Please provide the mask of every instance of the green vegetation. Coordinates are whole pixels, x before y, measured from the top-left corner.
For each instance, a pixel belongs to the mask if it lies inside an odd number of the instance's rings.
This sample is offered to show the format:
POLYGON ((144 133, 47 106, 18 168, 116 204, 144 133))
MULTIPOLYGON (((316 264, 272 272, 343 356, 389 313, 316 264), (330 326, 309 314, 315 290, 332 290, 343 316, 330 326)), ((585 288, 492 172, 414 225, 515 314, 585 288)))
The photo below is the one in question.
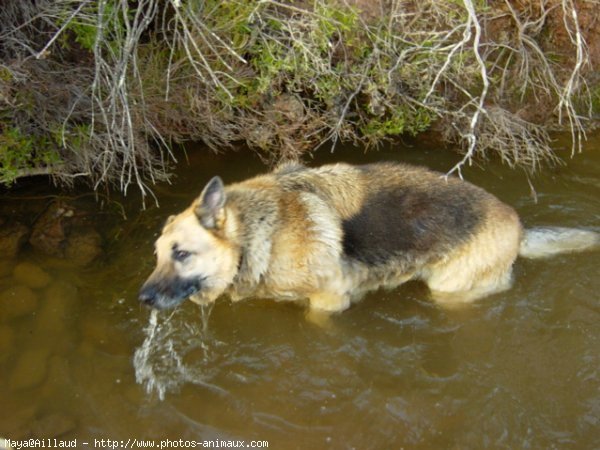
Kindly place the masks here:
POLYGON ((35 174, 44 173, 51 174, 54 167, 60 163, 60 159, 46 136, 37 136, 25 135, 17 128, 4 128, 0 137, 0 183, 8 185, 12 184, 16 178, 25 174, 35 174))
POLYGON ((473 158, 496 155, 508 164, 536 170, 541 162, 555 160, 546 130, 567 127, 573 134, 574 151, 580 144, 585 122, 597 109, 599 85, 592 85, 584 34, 573 19, 571 1, 557 0, 521 6, 466 0, 410 2, 395 0, 386 3, 385 12, 363 1, 318 0, 311 2, 264 0, 122 0, 27 2, 8 0, 0 11, 3 34, 0 43, 0 183, 10 184, 20 177, 44 172, 65 183, 82 176, 96 187, 109 183, 125 191, 132 183, 148 194, 148 184, 167 178, 173 143, 198 140, 218 151, 242 140, 268 161, 300 157, 327 142, 350 141, 370 146, 403 133, 416 134, 433 127, 464 150, 463 158, 452 171, 457 171, 473 158), (563 42, 558 43, 551 27, 562 27, 563 42))

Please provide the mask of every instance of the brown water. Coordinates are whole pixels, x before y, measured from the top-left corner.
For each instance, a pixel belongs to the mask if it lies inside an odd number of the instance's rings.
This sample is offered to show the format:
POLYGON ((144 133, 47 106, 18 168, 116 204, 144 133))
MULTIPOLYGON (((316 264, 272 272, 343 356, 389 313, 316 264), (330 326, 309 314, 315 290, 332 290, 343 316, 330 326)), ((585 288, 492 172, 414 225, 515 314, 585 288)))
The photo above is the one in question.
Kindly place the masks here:
MULTIPOLYGON (((269 441, 269 448, 437 449, 524 448, 591 449, 600 447, 600 318, 598 252, 561 256, 542 261, 517 261, 514 288, 458 310, 444 310, 431 302, 423 285, 412 282, 390 292, 374 292, 323 328, 306 321, 301 306, 260 300, 232 304, 224 298, 215 305, 206 328, 199 307, 189 303, 172 313, 158 313, 155 327, 150 326, 150 311, 139 306, 135 294, 153 266, 152 242, 166 217, 188 205, 210 176, 218 173, 227 181, 243 179, 265 170, 259 161, 245 153, 216 157, 189 151, 189 166, 183 164, 175 183, 156 190, 161 207, 139 212, 135 195, 123 201, 129 218, 108 245, 106 256, 87 269, 78 269, 25 252, 18 261, 4 262, 0 274, 0 291, 14 286, 13 265, 31 260, 53 277, 50 286, 33 290, 37 304, 33 313, 15 320, 0 320, 0 436, 16 439, 27 437, 77 439, 79 448, 93 447, 94 439, 146 439, 158 446, 161 439, 232 439, 269 441), (144 343, 149 329, 156 333, 152 341, 144 343)), ((464 171, 465 177, 517 208, 525 225, 557 225, 600 229, 600 135, 596 135, 567 166, 549 170, 532 181, 538 196, 536 205, 524 174, 493 163, 464 171)), ((447 171, 458 159, 452 152, 396 147, 364 155, 357 149, 324 152, 313 162, 403 160, 447 171)))

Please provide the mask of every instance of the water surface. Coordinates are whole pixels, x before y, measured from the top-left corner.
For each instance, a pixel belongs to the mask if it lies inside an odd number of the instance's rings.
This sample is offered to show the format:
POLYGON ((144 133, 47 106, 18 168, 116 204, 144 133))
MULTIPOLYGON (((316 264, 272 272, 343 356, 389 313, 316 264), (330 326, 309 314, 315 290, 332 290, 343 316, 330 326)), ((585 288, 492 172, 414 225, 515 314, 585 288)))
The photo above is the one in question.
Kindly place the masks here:
MULTIPOLYGON (((302 306, 263 300, 234 303, 221 299, 212 310, 208 327, 204 329, 199 306, 188 303, 173 313, 160 313, 155 320, 162 326, 160 341, 145 358, 158 384, 137 383, 133 354, 143 346, 151 312, 137 304, 137 290, 154 266, 152 244, 166 217, 186 207, 212 175, 219 174, 228 182, 244 179, 266 170, 259 160, 244 152, 215 157, 192 148, 172 185, 161 185, 156 191, 160 206, 141 211, 135 195, 121 201, 129 219, 120 222, 110 215, 98 224, 110 237, 104 257, 84 270, 24 250, 17 260, 1 263, 0 292, 15 287, 14 267, 27 260, 51 275, 51 283, 32 290, 36 305, 30 314, 0 322, 0 436, 14 438, 59 436, 63 439, 224 439, 267 440, 270 448, 403 448, 418 449, 451 448, 598 448, 600 444, 600 321, 598 253, 565 255, 542 261, 517 261, 514 288, 461 309, 445 310, 430 302, 426 287, 414 281, 392 291, 374 292, 323 328, 305 320, 302 306)), ((600 134, 586 144, 586 152, 532 179, 537 201, 524 174, 493 162, 463 171, 465 178, 487 189, 517 209, 525 225, 555 225, 600 229, 600 134)), ((333 155, 323 150, 310 164, 334 161, 362 162, 384 160, 408 161, 447 171, 458 159, 456 154, 412 143, 365 154, 359 149, 337 149, 333 155)), ((11 197, 31 194, 25 190, 11 193, 11 197)))

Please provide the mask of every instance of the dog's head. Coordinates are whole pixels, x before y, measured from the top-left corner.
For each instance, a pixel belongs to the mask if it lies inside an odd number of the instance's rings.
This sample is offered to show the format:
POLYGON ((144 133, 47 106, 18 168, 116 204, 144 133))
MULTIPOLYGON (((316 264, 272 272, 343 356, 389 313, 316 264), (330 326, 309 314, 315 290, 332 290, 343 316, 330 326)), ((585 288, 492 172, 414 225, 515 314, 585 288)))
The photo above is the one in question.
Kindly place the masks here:
POLYGON ((219 177, 214 177, 206 186, 197 200, 187 209, 178 215, 170 216, 154 246, 157 259, 156 268, 142 287, 139 294, 140 301, 157 309, 173 308, 191 296, 201 302, 212 302, 230 285, 237 271, 239 251, 229 238, 235 228, 233 218, 226 208, 226 198, 223 183, 219 177))

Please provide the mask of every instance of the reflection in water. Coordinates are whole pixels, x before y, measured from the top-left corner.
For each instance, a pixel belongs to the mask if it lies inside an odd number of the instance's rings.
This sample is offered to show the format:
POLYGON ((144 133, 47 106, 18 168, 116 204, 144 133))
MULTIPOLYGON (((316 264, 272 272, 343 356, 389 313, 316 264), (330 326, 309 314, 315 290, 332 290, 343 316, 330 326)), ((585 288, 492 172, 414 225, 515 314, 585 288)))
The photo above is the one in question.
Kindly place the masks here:
MULTIPOLYGON (((213 175, 220 174, 228 183, 252 176, 265 169, 259 162, 239 154, 215 158, 190 151, 190 168, 183 167, 174 186, 160 188, 161 208, 139 212, 136 198, 122 199, 130 219, 119 224, 103 258, 85 269, 26 251, 14 259, 0 261, 0 436, 13 438, 110 439, 267 439, 273 448, 597 448, 600 401, 600 326, 598 252, 565 255, 542 261, 518 260, 514 287, 461 309, 445 310, 429 301, 427 289, 419 283, 408 283, 395 290, 374 292, 322 328, 306 321, 301 306, 259 299, 235 304, 221 298, 209 312, 188 301, 172 312, 154 312, 140 306, 136 298, 140 285, 154 267, 152 244, 166 217, 186 207, 213 175)), ((526 177, 492 162, 482 170, 470 168, 462 175, 516 207, 526 226, 564 226, 598 230, 600 211, 600 151, 600 136, 590 143, 587 152, 563 166, 532 179, 539 201, 533 202, 526 177)), ((455 155, 442 152, 391 148, 365 155, 359 151, 322 153, 318 164, 337 159, 352 162, 403 160, 444 170, 456 163, 455 155)), ((99 231, 111 227, 98 222, 99 231)))

